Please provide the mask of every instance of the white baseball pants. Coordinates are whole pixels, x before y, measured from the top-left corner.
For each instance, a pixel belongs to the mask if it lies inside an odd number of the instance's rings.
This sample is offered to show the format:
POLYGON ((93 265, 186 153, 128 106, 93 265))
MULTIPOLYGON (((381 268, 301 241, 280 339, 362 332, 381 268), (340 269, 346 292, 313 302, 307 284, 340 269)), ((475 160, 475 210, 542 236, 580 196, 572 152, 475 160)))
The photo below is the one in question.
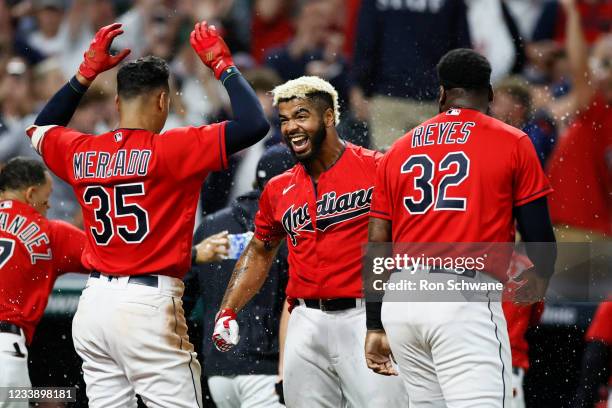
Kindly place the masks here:
POLYGON ((295 307, 290 315, 284 353, 284 377, 283 381, 285 401, 288 408, 318 408, 322 407, 337 408, 342 407, 365 408, 400 408, 408 406, 408 399, 399 377, 388 377, 376 374, 367 367, 364 351, 366 330, 365 302, 360 307, 339 311, 331 312, 299 306, 295 307))
MULTIPOLYGON (((26 346, 26 340, 22 330, 21 335, 10 333, 0 333, 0 387, 31 387, 31 383, 28 371, 28 352, 26 346), (17 344, 17 349, 14 345, 17 344)), ((29 402, 18 402, 0 401, 0 408, 29 408, 29 402)))
POLYGON ((470 301, 470 302, 384 302, 382 308, 382 320, 394 356, 400 367, 400 373, 409 395, 411 408, 510 408, 512 399, 511 358, 509 341, 506 324, 500 302, 470 301))
POLYGON ((209 390, 217 408, 278 408, 283 407, 275 390, 276 375, 240 375, 235 377, 217 376, 213 376, 208 379, 209 390))
POLYGON ((104 275, 97 279, 90 277, 81 297, 73 322, 72 332, 75 349, 83 361, 84 378, 90 408, 137 407, 135 394, 139 394, 149 408, 195 408, 202 407, 201 387, 200 382, 201 368, 187 334, 187 327, 181 302, 184 286, 182 280, 160 275, 158 287, 129 283, 127 277, 109 279, 104 275))

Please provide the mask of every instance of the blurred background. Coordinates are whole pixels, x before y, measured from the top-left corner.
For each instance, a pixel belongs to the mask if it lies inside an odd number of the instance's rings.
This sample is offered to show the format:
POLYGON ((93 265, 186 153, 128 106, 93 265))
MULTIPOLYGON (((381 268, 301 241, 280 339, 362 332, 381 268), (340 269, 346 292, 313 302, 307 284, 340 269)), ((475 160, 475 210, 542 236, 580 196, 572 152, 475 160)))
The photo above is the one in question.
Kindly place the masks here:
MULTIPOLYGON (((207 20, 218 28, 234 55, 234 61, 258 94, 272 127, 264 141, 232 157, 228 171, 211 174, 203 186, 199 218, 225 207, 235 198, 250 190, 257 161, 266 148, 282 142, 269 91, 276 85, 302 75, 317 75, 330 81, 339 92, 341 108, 340 136, 353 143, 382 150, 417 124, 437 113, 435 64, 446 51, 458 47, 473 47, 491 60, 496 97, 490 114, 528 133, 556 191, 550 205, 559 240, 578 242, 610 242, 612 229, 612 0, 151 0, 0 0, 0 163, 18 155, 35 155, 24 133, 42 106, 76 71, 96 29, 116 21, 122 23, 125 33, 114 41, 114 48, 131 48, 130 60, 150 53, 164 58, 170 63, 172 88, 171 113, 166 128, 215 122, 232 116, 227 93, 207 68, 201 64, 187 41, 195 21, 207 20), (573 8, 579 15, 578 32, 567 14, 573 8)), ((585 333, 597 303, 546 303, 541 322, 528 330, 531 366, 525 378, 527 407, 569 407, 578 385, 585 333)), ((73 350, 70 329, 84 277, 68 275, 59 280, 32 346, 30 374, 34 385, 78 386, 84 395, 79 360, 73 350)), ((118 121, 114 103, 116 70, 101 75, 88 91, 69 126, 88 133, 101 133, 113 129, 118 121)), ((81 215, 71 189, 56 179, 48 218, 60 218, 82 227, 81 215)))

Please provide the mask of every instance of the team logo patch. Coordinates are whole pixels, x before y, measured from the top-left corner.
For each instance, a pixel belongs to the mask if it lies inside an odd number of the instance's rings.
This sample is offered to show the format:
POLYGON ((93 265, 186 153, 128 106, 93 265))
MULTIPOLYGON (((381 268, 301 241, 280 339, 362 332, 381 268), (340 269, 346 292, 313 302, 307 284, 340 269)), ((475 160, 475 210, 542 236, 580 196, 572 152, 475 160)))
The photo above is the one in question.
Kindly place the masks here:
POLYGON ((2 201, 4 202, 0 202, 0 209, 8 209, 12 208, 12 201, 2 201))
POLYGON ((122 137, 122 132, 116 132, 114 135, 114 139, 116 142, 120 142, 122 140, 123 136, 122 137))
POLYGON ((449 109, 446 113, 446 115, 453 116, 458 116, 460 114, 461 110, 459 109, 449 109))
MULTIPOLYGON (((316 203, 316 230, 321 231, 325 231, 333 226, 356 218, 369 213, 371 200, 373 192, 373 186, 368 189, 362 189, 340 195, 333 191, 324 194, 316 203)), ((301 232, 316 232, 308 211, 308 203, 296 208, 292 205, 286 209, 282 217, 282 224, 293 246, 297 246, 297 238, 301 232)))

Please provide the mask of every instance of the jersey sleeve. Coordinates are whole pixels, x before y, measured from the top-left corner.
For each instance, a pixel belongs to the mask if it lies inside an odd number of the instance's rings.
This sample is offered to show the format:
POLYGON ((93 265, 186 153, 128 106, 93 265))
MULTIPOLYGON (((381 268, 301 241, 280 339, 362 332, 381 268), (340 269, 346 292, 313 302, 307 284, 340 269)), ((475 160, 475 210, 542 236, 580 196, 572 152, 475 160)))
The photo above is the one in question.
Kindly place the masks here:
POLYGON ((281 223, 274 219, 274 214, 271 195, 272 195, 272 184, 269 182, 264 189, 259 201, 259 208, 256 214, 254 223, 255 225, 255 232, 254 236, 258 239, 264 242, 275 242, 285 238, 285 231, 283 228, 281 223))
POLYGON ((86 239, 85 233, 81 230, 65 222, 56 220, 50 221, 50 227, 52 230, 52 238, 51 243, 53 258, 53 269, 57 276, 65 273, 74 272, 86 272, 81 260, 81 256, 85 247, 86 239))
POLYGON ((389 197, 388 178, 388 170, 389 152, 383 156, 377 156, 376 159, 378 165, 376 173, 376 182, 373 194, 370 212, 370 216, 383 219, 390 220, 392 219, 391 212, 391 198, 389 197))
POLYGON ((25 132, 30 138, 33 148, 40 154, 48 168, 55 174, 66 182, 69 182, 70 166, 71 160, 67 160, 75 149, 80 140, 87 136, 78 131, 60 126, 53 125, 43 126, 32 125, 25 132))
POLYGON ((165 159, 169 171, 179 180, 198 175, 204 175, 209 172, 227 169, 227 158, 225 144, 225 122, 198 127, 186 127, 169 130, 160 136, 158 142, 158 153, 165 159))
POLYGON ((585 336, 587 341, 599 341, 612 346, 612 301, 608 301, 600 304, 595 314, 592 322, 585 336))
POLYGON ((525 135, 518 140, 514 158, 513 191, 513 206, 518 207, 549 194, 553 191, 544 173, 534 147, 530 139, 525 135))

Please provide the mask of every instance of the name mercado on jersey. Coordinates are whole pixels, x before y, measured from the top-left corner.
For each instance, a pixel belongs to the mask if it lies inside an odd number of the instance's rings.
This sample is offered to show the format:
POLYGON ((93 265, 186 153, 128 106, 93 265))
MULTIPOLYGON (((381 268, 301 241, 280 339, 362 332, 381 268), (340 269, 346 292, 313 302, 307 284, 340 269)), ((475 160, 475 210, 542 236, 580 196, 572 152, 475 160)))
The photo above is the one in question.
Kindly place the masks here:
MULTIPOLYGON (((369 213, 374 186, 367 189, 360 189, 352 192, 348 192, 336 197, 337 193, 334 191, 324 193, 316 203, 316 229, 323 232, 332 226, 358 217, 369 213)), ((315 232, 313 225, 308 209, 308 203, 306 203, 295 209, 293 204, 282 215, 282 224, 290 239, 293 246, 297 246, 297 237, 301 231, 315 232)))
POLYGON ((75 180, 86 179, 91 178, 102 179, 120 176, 146 176, 148 172, 149 164, 152 154, 151 150, 145 149, 141 150, 137 149, 120 149, 115 153, 111 153, 100 151, 91 151, 74 153, 73 158, 73 172, 75 180))

